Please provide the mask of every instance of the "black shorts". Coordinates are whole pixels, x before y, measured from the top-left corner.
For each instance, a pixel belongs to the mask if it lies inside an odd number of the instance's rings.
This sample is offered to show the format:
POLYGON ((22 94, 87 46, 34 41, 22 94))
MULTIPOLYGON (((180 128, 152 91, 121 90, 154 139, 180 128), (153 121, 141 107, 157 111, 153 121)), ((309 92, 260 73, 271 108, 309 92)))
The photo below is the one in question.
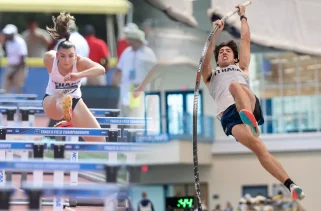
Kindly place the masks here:
MULTIPOLYGON (((235 125, 239 124, 243 124, 238 111, 237 112, 236 104, 232 104, 234 105, 229 106, 224 112, 221 119, 221 124, 225 133, 227 136, 232 135, 232 129, 235 125)), ((255 108, 253 113, 255 117, 258 124, 259 125, 263 125, 264 123, 264 119, 262 113, 260 104, 259 100, 255 95, 256 101, 255 108)))
MULTIPOLYGON (((72 109, 73 111, 75 107, 81 98, 72 98, 72 109)), ((45 94, 43 98, 43 101, 47 96, 51 96, 47 94, 45 94)))

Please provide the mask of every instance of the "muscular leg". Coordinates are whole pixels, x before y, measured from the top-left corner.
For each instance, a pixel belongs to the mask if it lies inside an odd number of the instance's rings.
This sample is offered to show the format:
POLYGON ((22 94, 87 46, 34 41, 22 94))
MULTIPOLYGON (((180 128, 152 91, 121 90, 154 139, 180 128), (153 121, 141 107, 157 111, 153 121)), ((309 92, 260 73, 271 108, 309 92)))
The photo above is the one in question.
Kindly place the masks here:
POLYGON ((57 93, 57 94, 49 96, 46 97, 43 102, 43 107, 45 112, 48 117, 54 120, 61 120, 63 117, 63 111, 61 106, 60 103, 63 97, 63 95, 57 93))
MULTIPOLYGON (((246 92, 249 97, 250 101, 251 99, 252 106, 253 104, 252 102, 254 102, 254 106, 252 109, 253 112, 255 108, 256 99, 254 95, 251 90, 250 90, 246 87, 242 86, 242 89, 246 92)), ((276 160, 275 159, 276 163, 277 164, 278 164, 280 168, 283 168, 280 163, 276 160)), ((273 155, 272 158, 274 159, 273 155)))
POLYGON ((246 87, 241 85, 242 89, 245 91, 249 98, 251 103, 252 109, 252 111, 254 111, 256 102, 256 98, 254 94, 250 89, 246 87))
POLYGON ((248 125, 251 130, 252 130, 252 134, 255 136, 259 136, 260 135, 260 131, 256 120, 254 115, 253 114, 255 108, 256 100, 254 94, 246 87, 238 83, 234 82, 230 84, 229 89, 230 92, 234 98, 237 111, 238 111, 242 120, 244 124, 248 125))
MULTIPOLYGON (((73 113, 73 117, 71 121, 73 126, 73 127, 80 128, 101 128, 99 124, 94 116, 90 111, 85 104, 82 99, 80 99, 74 109, 73 113)), ((105 137, 82 137, 85 141, 98 142, 106 142, 106 141, 105 137)))
POLYGON ((244 124, 238 124, 240 125, 235 125, 232 129, 232 134, 238 142, 239 142, 255 153, 261 164, 266 170, 283 184, 289 177, 284 169, 281 165, 268 151, 265 146, 260 139, 251 135, 244 124))
POLYGON ((289 177, 285 170, 282 166, 268 151, 265 146, 260 139, 251 135, 246 128, 245 124, 237 124, 232 129, 232 135, 242 144, 255 153, 261 164, 268 172, 288 188, 291 193, 293 199, 304 199, 305 195, 301 188, 294 183, 289 177))

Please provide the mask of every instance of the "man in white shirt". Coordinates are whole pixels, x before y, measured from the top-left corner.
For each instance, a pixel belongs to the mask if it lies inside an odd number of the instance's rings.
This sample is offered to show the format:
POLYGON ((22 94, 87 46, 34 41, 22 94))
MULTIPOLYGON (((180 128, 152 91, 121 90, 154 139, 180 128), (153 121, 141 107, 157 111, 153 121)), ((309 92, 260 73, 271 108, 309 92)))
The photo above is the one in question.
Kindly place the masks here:
POLYGON ((130 117, 144 117, 144 95, 137 99, 133 98, 132 93, 136 87, 140 84, 148 72, 156 65, 157 61, 156 56, 151 48, 146 45, 145 33, 138 28, 136 24, 130 23, 125 29, 125 35, 126 39, 130 46, 125 49, 121 56, 117 65, 117 68, 113 80, 113 85, 120 85, 120 99, 119 106, 121 110, 123 116, 130 117))
POLYGON ((12 24, 7 24, 2 32, 5 36, 5 44, 6 54, 8 61, 8 65, 4 75, 3 87, 6 93, 10 93, 14 87, 16 92, 17 93, 21 93, 21 88, 23 87, 28 71, 25 62, 25 58, 27 55, 27 47, 26 43, 22 37, 18 34, 18 30, 16 26, 12 24))

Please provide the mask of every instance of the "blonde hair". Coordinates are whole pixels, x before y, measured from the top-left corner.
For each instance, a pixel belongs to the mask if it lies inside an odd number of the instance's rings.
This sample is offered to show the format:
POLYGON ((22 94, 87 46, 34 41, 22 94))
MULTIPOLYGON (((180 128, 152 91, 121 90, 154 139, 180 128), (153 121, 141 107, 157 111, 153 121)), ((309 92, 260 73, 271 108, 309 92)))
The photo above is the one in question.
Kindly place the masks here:
POLYGON ((74 16, 71 16, 69 13, 61 12, 59 16, 56 19, 53 15, 52 19, 54 24, 54 26, 53 28, 49 28, 47 25, 46 29, 47 31, 53 39, 57 40, 65 38, 67 42, 68 40, 69 42, 70 34, 70 26, 75 20, 74 16))

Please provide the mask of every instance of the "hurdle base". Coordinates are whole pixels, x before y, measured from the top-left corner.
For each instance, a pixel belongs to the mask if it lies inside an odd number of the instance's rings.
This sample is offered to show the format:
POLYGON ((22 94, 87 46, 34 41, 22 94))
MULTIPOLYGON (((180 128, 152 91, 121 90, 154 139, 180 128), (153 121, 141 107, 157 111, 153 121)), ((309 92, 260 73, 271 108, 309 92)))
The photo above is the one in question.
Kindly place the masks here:
MULTIPOLYGON (((98 199, 82 198, 78 198, 77 196, 77 207, 85 206, 88 207, 103 207, 105 206, 104 201, 103 199, 98 199)), ((118 202, 118 206, 116 211, 128 211, 129 208, 125 206, 125 202, 118 202)))
MULTIPOLYGON (((86 198, 78 197, 76 198, 77 202, 77 206, 86 206, 99 207, 103 207, 104 205, 104 199, 100 199, 86 198)), ((69 206, 69 201, 68 204, 69 206)))
MULTIPOLYGON (((86 206, 99 207, 103 207, 104 205, 104 199, 100 199, 86 198, 78 197, 76 198, 77 202, 77 206, 86 206)), ((29 205, 29 203, 28 199, 14 199, 9 202, 10 205, 19 205, 24 206, 29 205)), ((52 206, 54 205, 53 200, 54 199, 42 199, 41 202, 41 206, 52 206)), ((64 208, 66 207, 70 207, 70 205, 68 199, 65 199, 63 203, 64 208)))
MULTIPOLYGON (((9 202, 11 206, 12 205, 29 205, 29 201, 26 199, 14 199, 9 202)), ((41 205, 44 206, 53 206, 54 204, 52 199, 42 199, 41 201, 41 205)), ((69 202, 64 202, 63 205, 65 207, 69 207, 69 202)))

